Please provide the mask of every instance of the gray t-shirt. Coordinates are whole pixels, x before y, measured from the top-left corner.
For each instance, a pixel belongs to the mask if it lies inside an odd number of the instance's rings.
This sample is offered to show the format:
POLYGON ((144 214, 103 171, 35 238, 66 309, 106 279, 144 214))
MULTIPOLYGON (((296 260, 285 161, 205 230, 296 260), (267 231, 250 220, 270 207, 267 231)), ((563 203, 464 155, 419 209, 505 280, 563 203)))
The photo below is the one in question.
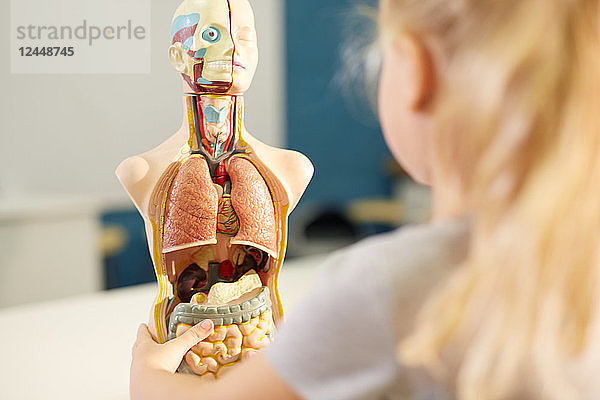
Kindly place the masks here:
POLYGON ((266 351, 267 359, 284 380, 303 398, 313 400, 370 399, 404 399, 435 400, 452 398, 443 389, 427 379, 424 374, 404 368, 396 359, 398 341, 411 330, 416 314, 433 288, 441 282, 465 258, 468 238, 467 222, 459 220, 405 228, 366 240, 331 256, 321 269, 316 283, 285 324, 274 342, 266 351))

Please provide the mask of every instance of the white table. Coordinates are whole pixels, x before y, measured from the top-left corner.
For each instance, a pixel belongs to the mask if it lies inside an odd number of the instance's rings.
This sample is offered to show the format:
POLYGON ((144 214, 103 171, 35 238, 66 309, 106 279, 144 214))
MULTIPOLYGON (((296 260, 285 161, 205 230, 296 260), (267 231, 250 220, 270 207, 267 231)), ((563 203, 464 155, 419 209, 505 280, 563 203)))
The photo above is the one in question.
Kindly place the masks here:
MULTIPOLYGON (((147 321, 156 285, 152 284, 83 296, 57 301, 4 309, 0 309, 0 400, 41 400, 45 399, 76 400, 125 400, 129 398, 128 391, 130 352, 139 323, 147 321)), ((323 255, 287 261, 280 277, 280 289, 287 312, 293 311, 294 307, 313 281, 316 268, 323 260, 323 255)))

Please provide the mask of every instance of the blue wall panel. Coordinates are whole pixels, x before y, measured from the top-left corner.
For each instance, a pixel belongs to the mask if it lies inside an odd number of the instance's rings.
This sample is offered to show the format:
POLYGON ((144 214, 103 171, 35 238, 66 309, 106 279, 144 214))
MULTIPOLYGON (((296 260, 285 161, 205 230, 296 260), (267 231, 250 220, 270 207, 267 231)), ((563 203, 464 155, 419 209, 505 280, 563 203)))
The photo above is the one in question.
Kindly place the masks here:
MULTIPOLYGON (((390 157, 373 114, 373 110, 368 107, 348 107, 348 104, 367 104, 365 100, 348 99, 337 81, 341 72, 341 48, 344 41, 345 18, 352 9, 352 2, 347 0, 287 0, 286 5, 287 86, 287 122, 288 146, 306 154, 315 163, 315 176, 304 198, 303 203, 338 205, 342 206, 352 199, 390 195, 390 183, 383 171, 385 161, 390 157)), ((356 95, 360 96, 363 92, 357 89, 356 95)), ((363 34, 359 30, 356 35, 363 34)))
POLYGON ((136 210, 129 210, 127 211, 121 211, 109 212, 103 215, 101 220, 103 225, 119 228, 125 235, 125 242, 122 249, 115 254, 105 257, 104 261, 105 283, 105 289, 112 289, 152 282, 156 281, 154 269, 148 248, 145 229, 143 220, 136 210))

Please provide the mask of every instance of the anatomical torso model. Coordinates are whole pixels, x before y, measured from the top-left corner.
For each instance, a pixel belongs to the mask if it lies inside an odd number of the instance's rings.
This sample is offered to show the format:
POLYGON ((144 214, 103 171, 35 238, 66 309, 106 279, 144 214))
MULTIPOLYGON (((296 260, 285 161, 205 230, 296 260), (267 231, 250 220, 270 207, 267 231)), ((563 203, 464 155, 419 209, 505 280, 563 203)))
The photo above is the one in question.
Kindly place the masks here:
POLYGON ((172 24, 172 44, 169 50, 170 62, 182 76, 184 88, 184 124, 178 132, 154 150, 125 160, 117 169, 117 175, 145 220, 148 241, 158 280, 158 296, 151 310, 150 329, 160 343, 180 335, 200 320, 211 319, 215 326, 214 334, 194 347, 186 356, 179 370, 198 375, 205 379, 217 378, 230 367, 242 361, 269 343, 283 314, 277 283, 286 248, 288 216, 307 186, 313 171, 311 163, 301 154, 268 146, 256 140, 245 130, 243 94, 251 84, 258 60, 254 16, 248 0, 185 0, 176 11, 172 24))

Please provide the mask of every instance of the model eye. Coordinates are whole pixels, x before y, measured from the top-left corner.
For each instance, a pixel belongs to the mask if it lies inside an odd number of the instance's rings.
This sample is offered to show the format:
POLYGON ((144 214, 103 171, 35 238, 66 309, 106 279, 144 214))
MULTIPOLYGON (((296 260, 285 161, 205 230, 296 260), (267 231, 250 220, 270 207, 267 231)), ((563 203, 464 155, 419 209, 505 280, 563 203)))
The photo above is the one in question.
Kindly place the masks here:
POLYGON ((210 43, 215 43, 219 41, 221 37, 221 33, 218 29, 213 27, 209 27, 204 30, 202 34, 202 38, 206 41, 210 43))

